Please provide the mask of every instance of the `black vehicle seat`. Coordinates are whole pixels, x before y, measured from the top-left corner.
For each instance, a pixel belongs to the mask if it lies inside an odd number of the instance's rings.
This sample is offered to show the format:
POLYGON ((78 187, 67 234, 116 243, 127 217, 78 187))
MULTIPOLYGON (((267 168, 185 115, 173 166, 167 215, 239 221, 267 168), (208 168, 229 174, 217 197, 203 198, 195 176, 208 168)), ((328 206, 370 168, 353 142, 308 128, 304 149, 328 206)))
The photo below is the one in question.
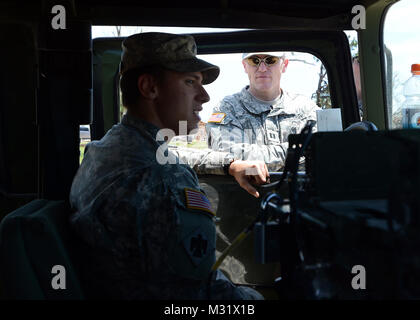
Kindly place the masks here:
POLYGON ((65 201, 51 201, 43 199, 37 199, 7 215, 0 224, 0 279, 2 294, 5 299, 85 299, 78 276, 77 261, 78 243, 71 235, 68 225, 69 207, 65 201), (65 289, 53 289, 52 282, 53 278, 63 273, 51 273, 54 265, 59 265, 65 267, 65 289))

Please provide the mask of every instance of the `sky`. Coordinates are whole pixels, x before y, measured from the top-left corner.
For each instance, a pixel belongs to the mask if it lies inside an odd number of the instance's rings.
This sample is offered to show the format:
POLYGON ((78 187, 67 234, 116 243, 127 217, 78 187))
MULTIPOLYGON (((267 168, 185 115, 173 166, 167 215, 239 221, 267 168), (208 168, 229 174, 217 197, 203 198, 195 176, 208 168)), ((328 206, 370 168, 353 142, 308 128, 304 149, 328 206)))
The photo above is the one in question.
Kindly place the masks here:
MULTIPOLYGON (((399 88, 395 91, 394 104, 398 106, 404 99, 401 88, 403 83, 411 76, 410 67, 412 63, 420 63, 420 0, 401 0, 390 8, 385 19, 384 30, 384 44, 391 49, 393 56, 393 73, 398 75, 399 83, 399 88)), ((208 103, 204 104, 200 116, 205 123, 211 114, 213 107, 219 103, 225 96, 238 92, 249 82, 241 62, 241 54, 225 54, 223 55, 199 55, 200 58, 219 66, 221 70, 220 75, 216 81, 205 87, 211 99, 208 103)), ((291 61, 281 80, 281 85, 283 89, 310 96, 316 89, 320 66, 310 54, 297 53, 292 57, 289 53, 289 58, 298 59, 303 59, 315 65, 310 65, 295 61, 291 61)), ((122 27, 122 36, 126 36, 140 32, 157 31, 173 33, 192 33, 234 31, 239 29, 195 28, 167 27, 153 27, 143 26, 141 27, 122 27)), ((92 38, 117 36, 115 26, 93 26, 92 31, 92 38)), ((355 31, 345 32, 352 37, 357 36, 355 31)))
POLYGON ((415 63, 420 64, 420 21, 419 17, 420 9, 420 0, 404 0, 393 5, 389 10, 386 17, 384 25, 384 44, 392 51, 393 73, 397 78, 393 86, 393 112, 398 111, 404 101, 403 90, 403 85, 405 81, 411 77, 411 64, 415 63))
POLYGON ((392 51, 394 68, 393 69, 394 73, 398 73, 402 79, 407 80, 411 75, 410 68, 412 63, 420 63, 420 0, 403 0, 393 5, 389 10, 387 14, 384 26, 384 43, 392 51))

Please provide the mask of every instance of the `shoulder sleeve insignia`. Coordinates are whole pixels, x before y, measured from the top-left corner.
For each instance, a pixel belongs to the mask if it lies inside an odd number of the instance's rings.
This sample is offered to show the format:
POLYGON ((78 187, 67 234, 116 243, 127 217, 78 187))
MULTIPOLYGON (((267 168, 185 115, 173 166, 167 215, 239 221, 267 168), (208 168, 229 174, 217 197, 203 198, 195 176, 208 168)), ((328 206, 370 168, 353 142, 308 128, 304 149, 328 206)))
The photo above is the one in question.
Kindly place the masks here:
POLYGON ((191 209, 202 210, 208 213, 209 213, 213 216, 215 216, 215 214, 212 210, 210 201, 208 199, 204 193, 198 191, 193 189, 185 188, 186 204, 187 208, 191 209))
POLYGON ((207 122, 218 123, 219 123, 225 118, 226 114, 224 113, 213 113, 210 117, 207 122))
POLYGON ((190 235, 183 240, 184 247, 192 261, 195 266, 198 266, 211 250, 209 241, 205 233, 201 229, 197 229, 190 235))

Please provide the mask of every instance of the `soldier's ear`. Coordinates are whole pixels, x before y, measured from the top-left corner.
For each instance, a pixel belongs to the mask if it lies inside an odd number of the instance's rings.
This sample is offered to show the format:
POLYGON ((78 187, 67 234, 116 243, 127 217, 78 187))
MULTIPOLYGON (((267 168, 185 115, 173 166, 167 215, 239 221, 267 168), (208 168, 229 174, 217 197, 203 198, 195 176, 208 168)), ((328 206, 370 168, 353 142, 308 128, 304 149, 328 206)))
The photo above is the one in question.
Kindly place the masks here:
POLYGON ((244 61, 246 60, 242 60, 242 62, 244 69, 245 73, 249 74, 248 73, 247 66, 249 65, 244 61))
POLYGON ((283 63, 283 67, 282 72, 284 73, 286 71, 289 61, 288 59, 285 59, 283 63))
POLYGON ((158 87, 156 79, 153 75, 145 73, 139 76, 137 82, 137 87, 141 95, 146 99, 151 100, 155 99, 158 95, 158 87))

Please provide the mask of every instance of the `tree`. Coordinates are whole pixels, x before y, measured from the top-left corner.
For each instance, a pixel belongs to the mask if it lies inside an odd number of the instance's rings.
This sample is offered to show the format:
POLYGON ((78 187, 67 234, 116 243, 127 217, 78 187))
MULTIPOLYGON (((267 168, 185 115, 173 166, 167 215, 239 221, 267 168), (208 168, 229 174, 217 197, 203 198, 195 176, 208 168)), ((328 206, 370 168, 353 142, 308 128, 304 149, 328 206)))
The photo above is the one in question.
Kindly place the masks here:
POLYGON ((316 92, 312 94, 312 98, 315 102, 320 108, 325 109, 332 108, 328 80, 327 71, 323 64, 321 62, 320 64, 320 68, 318 86, 316 92))
POLYGON ((330 98, 328 80, 327 72, 324 66, 319 59, 313 56, 314 62, 311 62, 304 59, 300 59, 295 57, 295 52, 292 52, 291 55, 293 57, 288 60, 291 61, 298 62, 315 66, 319 65, 320 70, 319 73, 319 77, 317 89, 311 96, 311 98, 319 107, 323 109, 332 107, 330 98))
MULTIPOLYGON (((315 102, 320 108, 325 109, 332 108, 328 79, 327 71, 325 67, 318 58, 314 57, 315 61, 320 64, 319 77, 317 89, 312 95, 312 98, 315 102)), ((350 34, 346 34, 349 40, 350 49, 353 56, 357 55, 358 49, 358 43, 356 37, 350 34)))

